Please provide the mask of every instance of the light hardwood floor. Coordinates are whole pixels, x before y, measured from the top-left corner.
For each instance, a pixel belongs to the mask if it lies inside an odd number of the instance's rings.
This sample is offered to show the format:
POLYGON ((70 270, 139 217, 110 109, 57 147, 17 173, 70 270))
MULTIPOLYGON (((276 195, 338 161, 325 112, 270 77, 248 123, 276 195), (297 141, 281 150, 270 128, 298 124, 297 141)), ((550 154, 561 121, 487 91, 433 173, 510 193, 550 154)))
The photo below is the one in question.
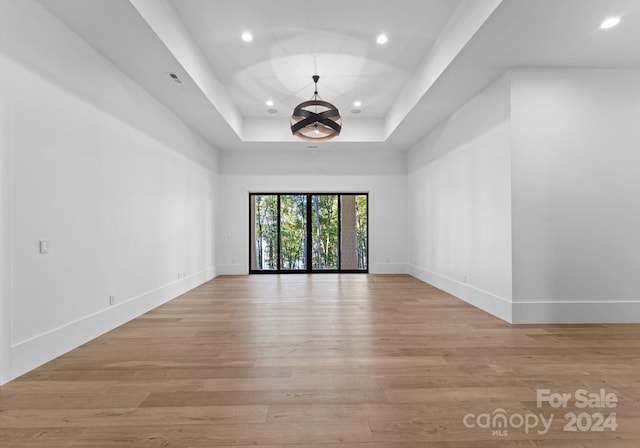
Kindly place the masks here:
POLYGON ((0 388, 0 447, 186 447, 251 446, 300 448, 529 447, 640 447, 640 325, 510 325, 409 276, 328 275, 243 276, 218 278, 86 344, 0 388), (548 434, 538 434, 543 424, 531 429, 508 427, 508 435, 492 435, 491 428, 467 428, 463 418, 471 426, 482 413, 500 414, 500 408, 516 427, 522 418, 553 418, 548 434), (586 413, 579 422, 583 430, 590 419, 616 412, 618 430, 564 432, 566 412, 586 413), (573 396, 577 389, 615 394, 618 401, 616 408, 578 409, 573 396), (546 402, 537 408, 537 389, 573 394, 566 408, 554 409, 546 402))

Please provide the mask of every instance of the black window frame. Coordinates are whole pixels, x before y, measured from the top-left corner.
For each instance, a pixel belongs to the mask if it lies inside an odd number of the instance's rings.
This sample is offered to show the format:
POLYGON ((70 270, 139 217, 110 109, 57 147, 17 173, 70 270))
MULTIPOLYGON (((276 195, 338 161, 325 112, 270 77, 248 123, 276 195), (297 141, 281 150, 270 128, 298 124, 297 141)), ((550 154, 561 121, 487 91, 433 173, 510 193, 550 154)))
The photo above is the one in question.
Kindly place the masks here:
POLYGON ((249 211, 248 215, 249 219, 249 227, 248 231, 249 235, 249 256, 248 260, 249 274, 320 274, 324 273, 331 274, 339 273, 354 274, 368 274, 370 265, 369 250, 370 246, 369 201, 369 192, 302 192, 249 192, 249 199, 248 203, 249 211), (312 239, 309 237, 312 233, 312 211, 311 196, 338 196, 338 264, 340 265, 342 261, 341 246, 342 223, 341 214, 341 196, 351 196, 365 196, 367 205, 366 210, 366 269, 340 269, 313 269, 312 258, 312 239), (305 263, 307 269, 289 270, 282 270, 281 265, 281 196, 306 196, 306 207, 307 211, 306 222, 307 238, 306 242, 307 246, 305 263), (277 231, 278 235, 277 244, 277 269, 265 270, 255 270, 251 268, 252 247, 251 238, 256 238, 253 233, 251 220, 256 218, 252 216, 251 199, 252 196, 263 196, 277 196, 277 231))

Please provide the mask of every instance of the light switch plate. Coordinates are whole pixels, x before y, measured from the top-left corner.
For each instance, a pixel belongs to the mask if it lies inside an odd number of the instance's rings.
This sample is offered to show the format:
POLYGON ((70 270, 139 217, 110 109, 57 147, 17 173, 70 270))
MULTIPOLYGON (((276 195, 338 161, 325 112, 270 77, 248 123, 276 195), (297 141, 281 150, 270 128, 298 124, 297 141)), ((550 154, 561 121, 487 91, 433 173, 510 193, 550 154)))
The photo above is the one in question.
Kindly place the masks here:
POLYGON ((40 240, 39 243, 39 249, 41 254, 48 254, 49 250, 49 242, 46 240, 40 240))

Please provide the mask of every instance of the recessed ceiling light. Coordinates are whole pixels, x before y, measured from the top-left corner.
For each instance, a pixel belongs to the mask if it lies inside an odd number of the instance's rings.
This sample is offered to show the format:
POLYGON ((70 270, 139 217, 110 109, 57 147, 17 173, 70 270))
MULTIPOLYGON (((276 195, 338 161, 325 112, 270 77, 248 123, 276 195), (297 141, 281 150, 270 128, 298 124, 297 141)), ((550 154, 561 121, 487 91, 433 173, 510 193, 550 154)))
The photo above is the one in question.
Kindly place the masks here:
POLYGON ((265 104, 266 104, 266 106, 270 107, 274 106, 274 102, 271 100, 267 100, 265 104))
POLYGON ((357 100, 355 102, 354 100, 353 106, 357 108, 361 107, 362 105, 361 101, 357 100))
POLYGON ((388 38, 386 34, 381 34, 377 36, 376 42, 381 45, 385 44, 388 42, 388 38))
POLYGON ((253 40, 253 36, 250 32, 246 31, 241 36, 242 40, 246 42, 250 42, 253 40))
POLYGON ((617 17, 609 17, 605 21, 604 20, 600 26, 601 29, 608 29, 613 27, 619 24, 621 18, 617 17))

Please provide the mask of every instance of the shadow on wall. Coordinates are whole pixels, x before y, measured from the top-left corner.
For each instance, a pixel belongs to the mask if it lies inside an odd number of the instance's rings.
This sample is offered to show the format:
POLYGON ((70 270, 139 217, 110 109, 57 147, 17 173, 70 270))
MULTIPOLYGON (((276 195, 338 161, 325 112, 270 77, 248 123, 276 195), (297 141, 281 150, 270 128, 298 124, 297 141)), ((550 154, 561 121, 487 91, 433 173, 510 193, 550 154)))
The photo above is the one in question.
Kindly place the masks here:
POLYGON ((450 152, 476 140, 509 122, 511 118, 510 93, 511 73, 507 72, 496 80, 477 96, 456 112, 411 149, 408 155, 408 171, 410 172, 426 165, 440 158, 450 152))

